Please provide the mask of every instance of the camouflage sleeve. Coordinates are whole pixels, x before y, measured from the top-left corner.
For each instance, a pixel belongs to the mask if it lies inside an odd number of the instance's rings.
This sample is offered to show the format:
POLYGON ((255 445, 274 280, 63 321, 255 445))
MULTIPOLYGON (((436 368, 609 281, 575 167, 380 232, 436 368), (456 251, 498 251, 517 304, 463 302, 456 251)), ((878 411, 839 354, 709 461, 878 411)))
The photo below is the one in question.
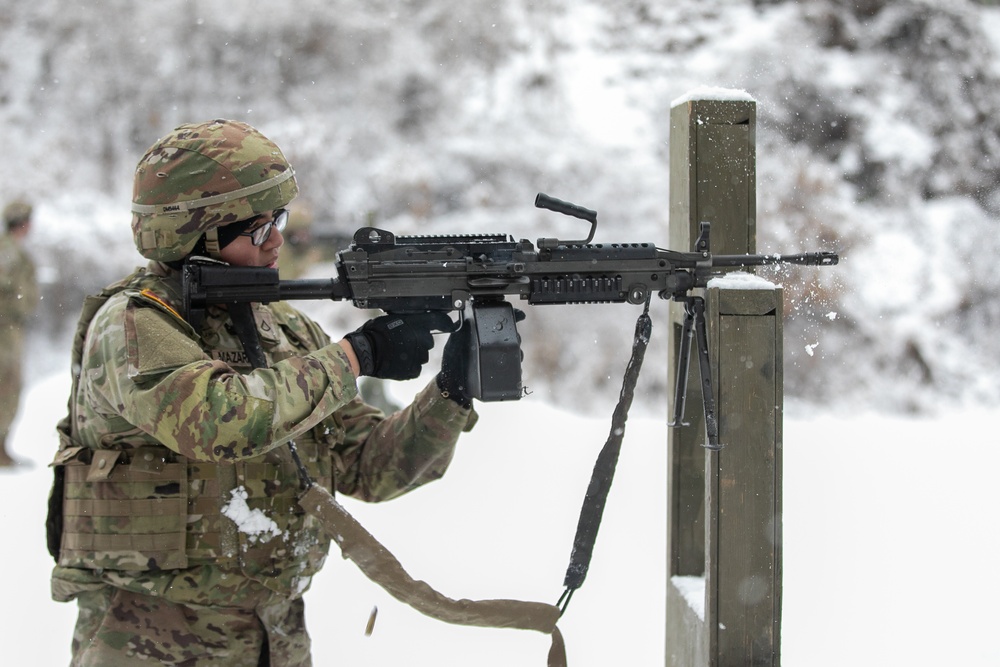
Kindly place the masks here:
POLYGON ((103 411, 120 417, 169 448, 191 459, 206 461, 235 460, 262 454, 308 431, 357 395, 357 387, 346 356, 337 344, 328 345, 304 356, 293 357, 244 375, 222 362, 212 360, 204 354, 187 323, 157 308, 136 305, 130 298, 112 298, 94 319, 87 338, 81 378, 82 390, 92 394, 91 402, 103 406, 103 411))
POLYGON ((398 496, 442 476, 451 462, 458 437, 462 432, 470 430, 478 418, 474 410, 462 408, 452 401, 442 397, 435 382, 431 381, 415 398, 409 406, 386 417, 382 412, 356 399, 337 414, 345 430, 345 443, 334 450, 334 459, 337 470, 337 491, 370 502, 384 501, 398 496))

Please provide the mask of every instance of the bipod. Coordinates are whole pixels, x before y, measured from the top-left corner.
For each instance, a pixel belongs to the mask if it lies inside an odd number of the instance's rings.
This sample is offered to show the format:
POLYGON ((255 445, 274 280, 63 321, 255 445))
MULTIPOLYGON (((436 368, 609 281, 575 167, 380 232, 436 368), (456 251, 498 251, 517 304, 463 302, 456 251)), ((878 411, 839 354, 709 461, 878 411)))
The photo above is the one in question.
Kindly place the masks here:
POLYGON ((692 338, 696 339, 698 354, 707 441, 703 446, 711 451, 719 451, 725 446, 719 443, 719 429, 713 390, 705 313, 705 301, 702 296, 674 296, 677 301, 684 302, 685 314, 678 358, 674 399, 673 420, 667 425, 674 428, 689 425, 684 419, 692 342, 692 338))

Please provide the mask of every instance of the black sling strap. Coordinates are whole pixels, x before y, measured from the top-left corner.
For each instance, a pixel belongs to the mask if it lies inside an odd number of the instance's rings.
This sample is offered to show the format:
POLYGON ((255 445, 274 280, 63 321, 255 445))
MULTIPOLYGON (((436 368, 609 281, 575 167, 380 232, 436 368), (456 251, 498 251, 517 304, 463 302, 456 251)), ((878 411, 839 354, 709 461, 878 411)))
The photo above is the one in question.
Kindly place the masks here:
POLYGON ((648 312, 650 303, 648 296, 644 308, 637 321, 631 356, 624 375, 622 390, 614 412, 609 436, 597 459, 581 511, 570 560, 564 579, 565 589, 557 604, 564 614, 574 592, 583 584, 588 572, 597 535, 617 464, 625 431, 625 424, 632 401, 636 383, 652 331, 652 322, 648 312))

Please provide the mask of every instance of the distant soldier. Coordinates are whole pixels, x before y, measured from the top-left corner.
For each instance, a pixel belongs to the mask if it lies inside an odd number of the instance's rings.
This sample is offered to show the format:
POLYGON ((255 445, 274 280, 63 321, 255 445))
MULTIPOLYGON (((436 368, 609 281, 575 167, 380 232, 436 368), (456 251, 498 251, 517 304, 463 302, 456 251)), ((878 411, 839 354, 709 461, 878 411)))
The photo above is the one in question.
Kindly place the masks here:
POLYGON ((34 263, 22 245, 31 228, 32 206, 24 201, 16 200, 7 205, 3 211, 6 233, 0 237, 0 468, 19 464, 6 450, 7 438, 18 409, 22 384, 23 331, 27 319, 34 311, 38 298, 38 291, 34 263))

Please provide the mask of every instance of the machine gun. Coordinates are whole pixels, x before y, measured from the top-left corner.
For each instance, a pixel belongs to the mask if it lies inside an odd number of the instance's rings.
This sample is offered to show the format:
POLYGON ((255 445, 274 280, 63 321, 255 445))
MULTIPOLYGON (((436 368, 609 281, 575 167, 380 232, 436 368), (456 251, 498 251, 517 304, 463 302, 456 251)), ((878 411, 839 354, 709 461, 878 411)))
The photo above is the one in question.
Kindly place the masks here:
POLYGON ((183 272, 184 316, 198 329, 207 305, 309 299, 351 300, 357 308, 378 308, 390 313, 454 311, 460 314, 455 327, 470 326, 467 387, 473 397, 485 401, 517 400, 522 396, 520 340, 516 330, 514 306, 507 298, 515 298, 532 305, 602 303, 648 304, 652 295, 685 303, 686 313, 674 406, 674 423, 682 423, 692 338, 696 337, 703 380, 709 447, 719 446, 711 386, 707 383, 709 363, 703 298, 691 294, 694 289, 706 287, 709 279, 725 268, 786 264, 829 266, 839 263, 836 253, 820 252, 789 255, 713 255, 710 251, 710 224, 704 221, 693 252, 660 249, 653 243, 592 243, 597 228, 597 212, 538 193, 534 205, 589 221, 590 232, 583 240, 538 239, 536 245, 501 233, 433 236, 401 236, 371 226, 358 229, 349 247, 337 253, 337 275, 328 279, 280 280, 276 269, 230 266, 210 260, 186 262, 183 272))

